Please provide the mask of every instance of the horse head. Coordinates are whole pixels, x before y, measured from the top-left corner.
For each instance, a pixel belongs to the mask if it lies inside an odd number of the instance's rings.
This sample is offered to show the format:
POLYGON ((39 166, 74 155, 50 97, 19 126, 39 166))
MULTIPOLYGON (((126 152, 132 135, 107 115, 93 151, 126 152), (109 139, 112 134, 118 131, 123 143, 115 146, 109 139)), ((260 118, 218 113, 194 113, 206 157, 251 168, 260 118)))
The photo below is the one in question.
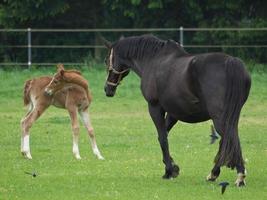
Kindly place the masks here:
MULTIPOLYGON (((120 50, 115 48, 117 43, 113 44, 107 41, 104 41, 105 46, 108 48, 109 52, 105 60, 105 63, 107 67, 107 73, 108 73, 104 89, 107 97, 113 97, 115 94, 117 86, 120 84, 121 80, 129 74, 130 66, 129 60, 122 57, 120 55, 117 51, 119 51, 120 50)), ((122 37, 118 42, 124 40, 122 37)))
POLYGON ((57 66, 57 70, 56 75, 55 73, 52 79, 48 85, 46 86, 45 90, 45 94, 49 96, 51 96, 56 92, 64 87, 65 81, 64 76, 65 70, 63 64, 58 64, 57 66))

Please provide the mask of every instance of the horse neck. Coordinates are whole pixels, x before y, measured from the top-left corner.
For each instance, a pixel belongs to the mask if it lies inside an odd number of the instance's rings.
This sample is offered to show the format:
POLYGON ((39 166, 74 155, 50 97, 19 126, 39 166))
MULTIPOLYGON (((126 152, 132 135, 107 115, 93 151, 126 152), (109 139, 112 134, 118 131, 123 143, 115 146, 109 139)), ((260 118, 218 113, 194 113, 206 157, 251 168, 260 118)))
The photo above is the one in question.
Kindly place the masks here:
MULTIPOLYGON (((142 75, 144 70, 152 68, 158 65, 158 55, 161 55, 159 54, 157 55, 154 56, 156 57, 152 57, 148 58, 144 57, 143 59, 137 60, 139 59, 134 59, 132 60, 133 66, 131 66, 131 68, 140 78, 142 75)), ((162 54, 162 60, 166 59, 163 57, 175 56, 176 58, 181 57, 185 57, 189 55, 191 55, 185 51, 186 50, 176 48, 174 49, 170 49, 164 50, 164 52, 162 54)))
POLYGON ((143 70, 144 69, 140 66, 142 66, 140 61, 138 61, 134 60, 133 62, 133 66, 131 66, 131 69, 140 77, 141 77, 143 70))

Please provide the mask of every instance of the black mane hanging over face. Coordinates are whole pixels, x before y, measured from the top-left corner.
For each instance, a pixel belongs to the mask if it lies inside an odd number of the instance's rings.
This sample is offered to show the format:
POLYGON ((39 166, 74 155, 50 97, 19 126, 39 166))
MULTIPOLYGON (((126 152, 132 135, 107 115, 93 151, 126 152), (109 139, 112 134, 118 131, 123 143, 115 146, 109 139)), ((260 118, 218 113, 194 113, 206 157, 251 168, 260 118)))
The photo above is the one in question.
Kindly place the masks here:
POLYGON ((156 56, 162 49, 166 44, 168 42, 151 35, 144 35, 142 36, 138 36, 128 37, 124 39, 117 41, 112 47, 116 53, 117 54, 121 57, 124 58, 133 58, 137 59, 150 58, 156 56))

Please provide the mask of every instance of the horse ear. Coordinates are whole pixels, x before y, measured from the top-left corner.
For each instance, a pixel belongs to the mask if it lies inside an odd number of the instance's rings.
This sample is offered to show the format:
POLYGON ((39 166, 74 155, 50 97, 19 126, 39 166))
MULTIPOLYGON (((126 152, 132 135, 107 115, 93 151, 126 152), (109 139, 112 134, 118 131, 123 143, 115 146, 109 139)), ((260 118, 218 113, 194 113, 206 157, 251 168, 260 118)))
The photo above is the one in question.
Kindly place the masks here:
POLYGON ((112 45, 112 43, 104 38, 104 37, 101 36, 100 38, 101 40, 108 49, 111 49, 112 45))
POLYGON ((57 70, 58 72, 62 70, 64 71, 64 65, 60 63, 57 65, 57 70))
POLYGON ((62 68, 59 72, 62 77, 64 76, 64 74, 65 70, 63 69, 62 68))

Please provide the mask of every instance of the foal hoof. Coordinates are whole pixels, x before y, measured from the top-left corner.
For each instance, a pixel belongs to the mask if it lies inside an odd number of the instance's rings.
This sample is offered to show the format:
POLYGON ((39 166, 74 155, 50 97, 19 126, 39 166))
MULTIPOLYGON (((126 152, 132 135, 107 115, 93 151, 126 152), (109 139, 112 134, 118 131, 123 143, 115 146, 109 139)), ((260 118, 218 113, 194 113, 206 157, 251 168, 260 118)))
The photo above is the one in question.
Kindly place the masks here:
POLYGON ((31 154, 28 152, 21 151, 22 156, 27 159, 30 159, 31 161, 32 157, 31 154))
POLYGON ((75 159, 77 160, 81 160, 81 159, 80 155, 74 155, 75 159))
POLYGON ((96 155, 97 159, 101 160, 105 160, 105 158, 101 155, 97 155, 97 157, 96 155))
POLYGON ((179 175, 179 167, 178 166, 174 164, 171 169, 172 170, 166 170, 165 174, 161 177, 164 179, 168 179, 175 178, 179 175))

